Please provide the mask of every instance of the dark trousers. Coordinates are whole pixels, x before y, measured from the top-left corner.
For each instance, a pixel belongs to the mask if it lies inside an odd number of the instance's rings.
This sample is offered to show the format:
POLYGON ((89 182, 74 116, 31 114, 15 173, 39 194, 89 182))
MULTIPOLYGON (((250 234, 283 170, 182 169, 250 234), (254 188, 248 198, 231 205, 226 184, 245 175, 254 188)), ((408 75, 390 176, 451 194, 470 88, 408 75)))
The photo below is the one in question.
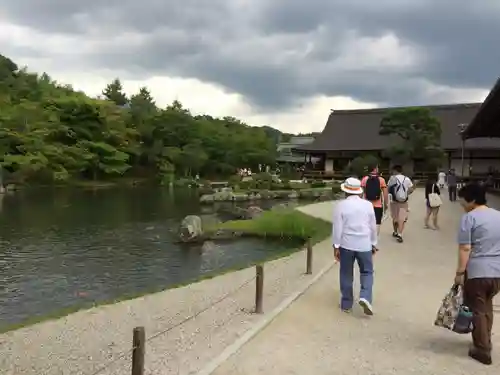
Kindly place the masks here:
POLYGON ((472 336, 475 349, 485 355, 490 357, 492 348, 491 339, 494 312, 493 311, 493 299, 500 291, 500 278, 475 278, 465 280, 464 293, 464 303, 473 311, 473 329, 472 336))
POLYGON ((448 190, 449 198, 450 201, 456 201, 457 197, 457 186, 448 186, 448 190))

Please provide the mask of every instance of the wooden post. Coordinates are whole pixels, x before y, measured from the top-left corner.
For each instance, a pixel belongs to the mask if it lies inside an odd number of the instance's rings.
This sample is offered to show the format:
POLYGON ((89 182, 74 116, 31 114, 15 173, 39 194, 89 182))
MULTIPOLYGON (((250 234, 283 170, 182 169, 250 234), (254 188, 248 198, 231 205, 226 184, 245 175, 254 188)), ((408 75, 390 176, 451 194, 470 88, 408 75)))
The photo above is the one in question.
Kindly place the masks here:
POLYGON ((306 246, 307 246, 306 253, 306 274, 311 275, 312 273, 313 252, 312 247, 311 238, 308 238, 306 246))
POLYGON ((264 270, 262 265, 256 265, 256 283, 255 304, 255 313, 259 314, 263 313, 263 300, 264 278, 264 270))
POLYGON ((144 375, 144 371, 145 367, 144 365, 145 359, 145 331, 144 327, 136 327, 133 331, 133 339, 132 362, 132 370, 131 375, 144 375))

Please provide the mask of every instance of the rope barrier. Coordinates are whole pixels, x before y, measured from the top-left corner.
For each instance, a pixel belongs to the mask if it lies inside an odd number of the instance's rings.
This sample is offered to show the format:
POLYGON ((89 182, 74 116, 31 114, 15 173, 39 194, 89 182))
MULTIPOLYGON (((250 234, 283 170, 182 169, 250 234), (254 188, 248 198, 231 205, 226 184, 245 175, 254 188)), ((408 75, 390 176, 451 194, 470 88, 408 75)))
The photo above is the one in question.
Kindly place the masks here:
MULTIPOLYGON (((233 295, 248 285, 256 279, 256 275, 244 282, 239 286, 231 291, 225 294, 207 306, 195 313, 186 317, 176 324, 172 325, 167 328, 156 333, 146 339, 146 342, 149 342, 171 331, 196 318, 202 314, 210 309, 226 300, 233 295)), ((131 354, 135 347, 133 347, 125 351, 119 353, 117 357, 112 360, 104 365, 90 375, 97 375, 101 373, 107 369, 120 360, 126 357, 131 354)))

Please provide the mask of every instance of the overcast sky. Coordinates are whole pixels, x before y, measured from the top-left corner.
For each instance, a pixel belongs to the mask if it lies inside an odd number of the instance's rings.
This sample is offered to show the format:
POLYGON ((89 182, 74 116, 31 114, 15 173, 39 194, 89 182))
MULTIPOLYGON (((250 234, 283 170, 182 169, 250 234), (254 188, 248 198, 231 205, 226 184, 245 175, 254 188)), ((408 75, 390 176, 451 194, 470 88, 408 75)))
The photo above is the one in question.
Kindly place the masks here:
POLYGON ((500 1, 485 0, 179 0, 0 0, 0 52, 35 71, 47 71, 53 78, 94 95, 99 94, 107 83, 115 77, 121 78, 129 94, 144 85, 149 87, 158 104, 163 106, 177 98, 194 112, 236 116, 254 125, 270 124, 284 131, 303 132, 322 130, 330 109, 363 108, 381 106, 452 103, 482 101, 500 73, 500 1))

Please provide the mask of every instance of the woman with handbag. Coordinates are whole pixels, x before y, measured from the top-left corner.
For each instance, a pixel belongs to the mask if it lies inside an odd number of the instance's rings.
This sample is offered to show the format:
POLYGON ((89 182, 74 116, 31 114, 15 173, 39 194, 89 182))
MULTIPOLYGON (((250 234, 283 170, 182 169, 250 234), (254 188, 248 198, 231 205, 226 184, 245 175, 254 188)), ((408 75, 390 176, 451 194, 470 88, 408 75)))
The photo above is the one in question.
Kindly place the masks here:
POLYGON ((469 356, 482 364, 492 365, 492 333, 494 316, 493 299, 500 291, 500 233, 498 225, 500 221, 500 212, 487 206, 485 188, 476 183, 463 186, 459 192, 460 202, 465 212, 461 219, 458 237, 458 264, 454 282, 455 285, 463 285, 464 295, 464 304, 470 308, 473 314, 473 328, 472 335, 473 343, 469 351, 469 356))
POLYGON ((437 183, 437 176, 429 176, 425 188, 425 193, 426 205, 427 209, 425 218, 424 222, 425 228, 430 229, 429 222, 431 215, 433 220, 433 228, 431 229, 437 230, 439 229, 438 222, 438 215, 441 204, 442 206, 442 201, 440 195, 440 191, 439 187, 437 183))

